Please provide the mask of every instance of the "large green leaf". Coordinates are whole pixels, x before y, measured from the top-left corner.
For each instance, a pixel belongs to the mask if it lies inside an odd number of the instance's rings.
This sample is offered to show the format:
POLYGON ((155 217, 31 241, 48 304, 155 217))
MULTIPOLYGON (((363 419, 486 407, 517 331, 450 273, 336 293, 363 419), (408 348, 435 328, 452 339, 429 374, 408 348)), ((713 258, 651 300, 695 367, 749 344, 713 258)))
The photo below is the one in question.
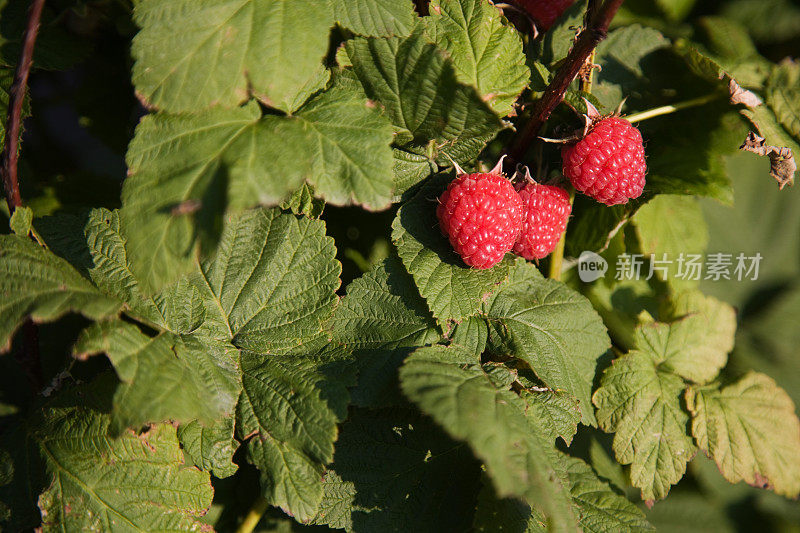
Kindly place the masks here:
POLYGON ((446 237, 441 234, 436 217, 436 200, 451 177, 441 173, 424 185, 418 194, 401 207, 392 225, 392 237, 402 261, 434 315, 441 322, 459 320, 477 313, 486 297, 498 288, 499 284, 507 278, 511 259, 507 259, 490 269, 482 270, 469 268, 453 250, 446 237))
POLYGON ((133 41, 132 52, 136 60, 133 71, 133 80, 139 94, 149 106, 174 111, 187 111, 218 104, 231 107, 241 103, 253 95, 268 105, 290 112, 299 107, 298 95, 307 95, 326 81, 320 77, 323 59, 327 51, 329 30, 334 21, 328 0, 146 0, 137 3, 134 13, 135 21, 142 29, 133 41))
POLYGON ((795 407, 790 397, 766 375, 751 372, 729 386, 720 389, 700 388, 690 388, 686 394, 687 405, 692 414, 692 432, 701 448, 714 459, 724 477, 732 483, 743 481, 758 487, 770 488, 779 494, 795 499, 800 493, 800 421, 795 414, 795 407))
POLYGON ((263 355, 243 350, 241 356, 243 391, 237 408, 236 423, 237 434, 242 439, 248 439, 248 458, 261 470, 262 492, 270 503, 280 507, 301 522, 306 522, 314 517, 322 500, 322 485, 323 465, 333 459, 333 444, 337 436, 337 423, 345 418, 347 394, 343 386, 327 380, 315 357, 263 355))
POLYGON ((276 209, 257 209, 232 218, 222 237, 216 255, 202 266, 201 292, 208 310, 207 327, 239 347, 263 353, 280 354, 291 352, 320 334, 324 323, 330 316, 337 301, 335 291, 339 286, 340 263, 336 260, 333 240, 325 235, 324 222, 280 212, 276 209))
POLYGON ((433 159, 444 166, 450 165, 447 155, 457 161, 466 162, 477 156, 484 146, 502 127, 502 123, 475 89, 459 82, 454 65, 436 45, 430 43, 419 28, 407 38, 374 39, 358 38, 347 41, 345 49, 347 58, 369 97, 379 103, 399 132, 395 140, 397 144, 421 154, 428 153, 429 142, 433 144, 433 159))
POLYGON ((338 307, 331 322, 333 326, 332 341, 355 353, 359 370, 359 384, 352 393, 354 402, 359 405, 372 406, 394 403, 398 399, 397 388, 397 369, 408 352, 415 347, 431 344, 441 339, 441 333, 407 272, 396 256, 392 256, 347 287, 347 293, 338 307))
POLYGON ((526 64, 522 43, 519 34, 504 21, 498 8, 482 0, 433 0, 429 7, 431 15, 425 19, 425 33, 441 48, 449 53, 459 81, 475 87, 481 95, 500 116, 510 115, 516 100, 529 81, 530 71, 526 64))
MULTIPOLYGON (((105 352, 111 361, 122 383, 114 393, 114 406, 110 427, 115 434, 120 434, 126 427, 140 427, 148 423, 172 420, 186 422, 196 419, 208 424, 224 416, 232 416, 239 386, 234 375, 228 374, 225 385, 217 388, 205 380, 199 362, 200 358, 214 358, 215 347, 194 346, 169 333, 149 338, 134 325, 120 320, 98 323, 83 332, 73 350, 78 358, 105 352)), ((213 360, 204 364, 214 367, 217 362, 213 360)))
POLYGON ((405 36, 410 34, 417 22, 418 17, 414 11, 412 0, 333 0, 333 8, 336 19, 341 25, 360 35, 377 37, 386 36, 405 36))
POLYGON ((697 450, 687 432, 689 417, 682 409, 681 400, 685 387, 683 379, 661 367, 673 351, 681 345, 673 346, 671 334, 672 326, 664 324, 653 324, 639 328, 636 337, 637 349, 618 359, 604 372, 599 389, 594 393, 593 400, 598 409, 597 418, 601 428, 608 432, 614 432, 613 449, 619 462, 631 465, 631 483, 640 490, 645 501, 665 498, 670 486, 682 478, 688 462, 697 450))
POLYGON ((591 402, 591 392, 598 360, 611 345, 600 317, 585 298, 562 283, 543 278, 534 265, 519 261, 513 270, 511 280, 484 303, 485 313, 490 322, 490 342, 503 353, 507 353, 528 363, 540 379, 551 388, 565 391, 579 400, 583 424, 594 424, 595 420, 591 402))
POLYGON ((406 395, 435 420, 454 438, 467 442, 477 457, 483 461, 499 495, 522 497, 544 511, 552 528, 559 531, 572 531, 576 529, 577 518, 572 511, 566 485, 557 472, 560 465, 557 453, 546 433, 526 416, 527 404, 513 392, 496 388, 480 366, 468 366, 463 363, 473 356, 457 347, 436 346, 419 349, 407 359, 400 372, 402 390, 406 395))
POLYGON ((52 321, 69 312, 78 312, 92 319, 99 319, 117 314, 122 303, 112 297, 104 295, 67 262, 25 237, 4 234, 0 239, 0 350, 8 348, 12 334, 28 315, 35 321, 52 321))
POLYGON ((191 269, 199 240, 206 248, 215 243, 222 225, 222 213, 227 208, 239 210, 261 204, 277 205, 308 179, 317 194, 334 204, 359 203, 374 209, 386 207, 392 199, 393 184, 391 143, 392 135, 390 124, 357 93, 341 87, 335 87, 310 101, 295 117, 262 116, 256 104, 233 110, 215 109, 198 114, 157 114, 144 118, 128 151, 130 173, 123 190, 122 220, 134 270, 139 277, 157 289, 191 269))
POLYGON ((102 530, 107 531, 196 531, 201 527, 198 519, 210 506, 213 494, 208 474, 186 465, 178 441, 175 428, 170 425, 155 425, 140 436, 128 431, 115 440, 108 437, 109 418, 95 411, 81 408, 55 408, 47 411, 45 421, 34 431, 53 482, 40 498, 44 531, 102 530))
POLYGON ((211 472, 216 478, 224 478, 233 475, 238 469, 237 465, 231 461, 238 446, 237 442, 234 438, 234 417, 231 416, 223 419, 207 427, 196 421, 180 425, 177 434, 186 459, 203 471, 211 472))
POLYGON ((475 501, 480 469, 467 446, 449 439, 433 422, 411 409, 387 409, 371 411, 356 408, 342 426, 332 467, 325 473, 323 502, 315 522, 348 531, 411 531, 425 533, 468 530, 475 501))

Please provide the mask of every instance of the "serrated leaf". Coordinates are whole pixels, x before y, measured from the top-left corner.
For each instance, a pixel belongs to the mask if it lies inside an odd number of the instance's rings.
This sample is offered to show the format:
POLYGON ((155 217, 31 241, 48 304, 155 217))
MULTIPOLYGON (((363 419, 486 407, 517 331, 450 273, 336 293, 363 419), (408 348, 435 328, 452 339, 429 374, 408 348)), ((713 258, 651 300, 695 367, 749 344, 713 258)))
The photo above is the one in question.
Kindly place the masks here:
POLYGON ((25 318, 30 315, 34 321, 52 321, 69 312, 78 312, 91 319, 100 319, 114 315, 119 311, 122 303, 103 294, 68 263, 25 237, 4 234, 0 239, 0 350, 7 349, 12 335, 25 318))
POLYGON ((265 355, 242 350, 241 361, 243 391, 237 408, 236 427, 240 439, 250 438, 248 445, 248 456, 262 472, 262 493, 274 505, 279 506, 302 522, 307 522, 315 515, 322 498, 322 466, 333 459, 333 444, 337 436, 337 423, 345 417, 347 394, 343 387, 325 381, 325 376, 313 359, 300 356, 283 356, 265 355), (336 389, 326 394, 326 388, 336 389))
POLYGON ((708 231, 702 211, 696 199, 690 197, 669 195, 658 195, 636 211, 632 218, 639 240, 641 252, 657 261, 667 260, 666 271, 653 269, 654 275, 674 286, 681 287, 697 285, 697 280, 678 278, 680 254, 703 254, 708 244, 708 231))
POLYGON ((314 185, 316 194, 337 205, 355 202, 374 209, 386 207, 392 199, 393 175, 391 150, 392 134, 390 124, 357 93, 337 87, 315 98, 292 117, 262 116, 256 103, 234 110, 213 109, 200 114, 171 115, 162 113, 146 117, 139 126, 128 153, 130 174, 123 189, 122 221, 135 273, 157 289, 192 269, 197 240, 206 248, 213 247, 218 238, 224 209, 240 210, 260 204, 277 205, 307 180, 314 185))
POLYGON ((779 494, 795 499, 800 493, 800 422, 795 414, 795 407, 789 396, 766 375, 750 372, 731 385, 720 389, 700 388, 690 388, 686 395, 687 405, 692 414, 692 432, 701 448, 714 459, 724 477, 732 483, 743 481, 758 487, 770 488, 779 494))
MULTIPOLYGON (((714 379, 727 362, 727 355, 733 348, 736 329, 736 312, 733 307, 710 296, 705 296, 698 291, 688 291, 677 296, 671 310, 672 316, 682 318, 669 326, 666 338, 662 334, 666 328, 643 328, 638 339, 647 342, 648 348, 661 354, 662 367, 677 374, 685 379, 699 383, 704 383, 714 379), (655 335, 645 333, 651 331, 660 333, 655 335)), ((642 343, 637 341, 642 348, 642 343)))
POLYGON ((84 331, 74 347, 74 353, 80 358, 104 352, 111 361, 122 383, 114 393, 114 409, 112 413, 110 428, 116 436, 128 427, 140 427, 148 423, 174 420, 184 422, 199 419, 206 424, 224 416, 232 414, 236 399, 237 383, 232 379, 216 394, 209 394, 210 388, 197 370, 199 359, 208 356, 202 346, 194 347, 181 341, 177 336, 167 333, 151 338, 141 332, 135 325, 119 320, 97 323, 84 331))
POLYGON ((544 429, 553 442, 559 437, 569 446, 581 420, 581 413, 578 401, 566 393, 550 391, 537 391, 523 390, 520 394, 521 398, 525 401, 528 407, 527 415, 540 427, 544 429))
POLYGON ((610 342, 600 318, 585 298, 559 282, 543 278, 533 265, 521 261, 513 268, 510 281, 492 296, 484 306, 484 311, 490 322, 490 343, 498 349, 528 363, 539 378, 552 388, 565 391, 576 398, 580 403, 582 423, 594 425, 595 420, 591 402, 591 392, 598 359, 608 350, 610 342))
POLYGON ((332 320, 333 328, 331 340, 354 352, 359 370, 359 385, 352 391, 354 404, 365 406, 378 406, 396 403, 400 396, 397 387, 397 370, 405 357, 414 347, 428 345, 441 339, 441 333, 408 274, 396 256, 390 256, 370 272, 351 283, 332 320))
POLYGON ((470 355, 455 347, 434 346, 419 349, 407 359, 400 371, 401 387, 405 394, 436 421, 453 437, 468 443, 477 457, 483 461, 499 495, 521 497, 542 507, 553 530, 562 531, 574 530, 578 519, 572 514, 567 490, 557 473, 558 459, 545 434, 525 416, 526 404, 513 392, 496 388, 480 367, 463 365, 462 360, 470 355))
POLYGON ((321 333, 323 323, 330 317, 337 300, 335 292, 339 285, 340 263, 336 260, 333 240, 325 235, 325 224, 321 221, 282 213, 277 209, 258 209, 233 217, 221 239, 216 255, 202 266, 201 295, 206 299, 208 312, 215 311, 207 320, 210 325, 216 323, 215 334, 223 335, 237 347, 276 355, 290 352, 321 333))
POLYGON ((517 98, 527 85, 530 77, 530 71, 526 64, 522 41, 514 28, 505 23, 498 8, 482 0, 435 0, 429 5, 430 17, 425 19, 425 32, 438 46, 449 53, 459 81, 475 87, 483 98, 501 117, 510 114, 517 98))
POLYGON ((791 60, 785 60, 774 68, 767 81, 765 92, 767 103, 783 126, 796 140, 800 138, 800 103, 800 64, 791 60))
POLYGON ((345 48, 347 56, 368 97, 378 102, 394 125, 402 132, 396 139, 396 144, 420 154, 427 153, 429 143, 433 143, 434 157, 442 166, 450 165, 447 155, 457 161, 466 162, 478 155, 485 145, 503 127, 500 119, 494 114, 475 89, 459 83, 453 64, 438 47, 428 42, 420 28, 406 38, 374 39, 357 38, 347 41, 345 48))
POLYGON ((593 401, 597 408, 597 418, 601 428, 607 432, 614 432, 613 448, 618 461, 623 464, 631 464, 631 483, 641 490, 643 499, 653 500, 665 497, 671 485, 680 480, 685 472, 686 465, 697 450, 687 432, 689 415, 681 409, 681 397, 686 386, 680 377, 658 367, 664 362, 664 348, 669 345, 670 327, 663 324, 642 327, 637 333, 637 345, 641 350, 634 350, 616 360, 603 374, 600 387, 594 392, 593 401))
POLYGON ((411 33, 418 20, 411 0, 333 0, 333 9, 337 22, 359 35, 376 37, 389 36, 405 36, 411 33))
POLYGON ((172 111, 187 111, 216 104, 232 107, 245 101, 252 94, 268 105, 289 112, 294 112, 297 94, 308 93, 308 82, 318 79, 323 59, 327 51, 329 30, 333 23, 333 15, 327 0, 210 0, 199 3, 194 0, 147 0, 137 3, 133 19, 142 29, 133 41, 132 53, 136 60, 133 71, 133 81, 139 94, 150 106, 172 111))
POLYGON ((461 319, 477 313, 483 300, 491 294, 507 276, 512 260, 508 258, 490 269, 482 270, 468 268, 453 250, 449 242, 440 232, 435 212, 435 202, 447 183, 453 177, 441 173, 422 187, 419 193, 401 207, 392 225, 392 239, 407 270, 412 275, 420 293, 426 301, 434 316, 441 322, 461 319))
POLYGON ((655 529, 645 518, 644 513, 624 497, 614 492, 608 484, 600 480, 589 465, 577 458, 567 457, 566 461, 570 484, 570 492, 580 516, 580 526, 585 533, 615 532, 633 532, 654 531, 655 529))
POLYGON ((486 320, 482 317, 470 317, 455 325, 455 329, 450 335, 451 343, 465 348, 468 352, 474 353, 478 359, 485 350, 487 345, 489 332, 486 320))
POLYGON ((356 409, 342 426, 332 468, 325 474, 323 503, 315 522, 348 531, 408 531, 437 533, 444 530, 467 531, 474 504, 480 470, 467 446, 450 439, 429 419, 410 409, 373 410, 356 409))
POLYGON ((320 218, 324 210, 325 202, 314 197, 314 190, 309 184, 303 184, 300 189, 296 190, 281 206, 283 209, 287 209, 298 215, 304 215, 314 219, 320 218))
POLYGON ((204 471, 211 472, 216 478, 225 478, 231 476, 237 471, 238 467, 232 460, 238 446, 234 438, 234 417, 227 417, 206 428, 196 420, 179 426, 177 432, 186 460, 204 471))
POLYGON ((197 517, 205 513, 211 503, 213 492, 208 475, 185 465, 174 427, 167 425, 153 426, 141 436, 128 431, 116 439, 108 438, 109 418, 94 411, 79 409, 53 409, 48 415, 43 425, 36 432, 49 471, 54 479, 48 490, 39 497, 44 531, 65 531, 90 530, 119 531, 142 530, 196 531, 201 527, 197 517))
POLYGON ((408 200, 406 193, 410 193, 417 184, 438 170, 438 165, 426 156, 395 148, 393 149, 394 161, 394 186, 395 196, 394 201, 408 200))

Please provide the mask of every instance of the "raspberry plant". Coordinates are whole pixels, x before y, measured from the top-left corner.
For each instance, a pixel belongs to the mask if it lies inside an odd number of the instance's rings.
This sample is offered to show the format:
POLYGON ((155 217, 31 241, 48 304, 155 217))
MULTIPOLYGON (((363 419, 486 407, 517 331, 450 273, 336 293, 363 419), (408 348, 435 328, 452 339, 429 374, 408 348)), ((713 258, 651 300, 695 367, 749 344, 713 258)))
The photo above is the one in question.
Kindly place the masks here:
POLYGON ((735 525, 779 531, 798 521, 800 442, 797 315, 800 310, 800 206, 788 184, 794 180, 800 140, 800 64, 784 55, 796 51, 800 8, 786 0, 647 1, 311 0, 7 0, 0 3, 3 175, 9 228, 0 237, 0 523, 4 530, 121 531, 594 531, 733 531, 735 525), (686 278, 686 264, 663 260, 722 251, 758 253, 765 263, 751 281, 723 275, 686 278), (588 282, 579 275, 581 253, 592 252, 612 270, 588 282), (612 275, 620 257, 641 257, 639 280, 612 275), (75 110, 54 121, 57 104, 75 110))

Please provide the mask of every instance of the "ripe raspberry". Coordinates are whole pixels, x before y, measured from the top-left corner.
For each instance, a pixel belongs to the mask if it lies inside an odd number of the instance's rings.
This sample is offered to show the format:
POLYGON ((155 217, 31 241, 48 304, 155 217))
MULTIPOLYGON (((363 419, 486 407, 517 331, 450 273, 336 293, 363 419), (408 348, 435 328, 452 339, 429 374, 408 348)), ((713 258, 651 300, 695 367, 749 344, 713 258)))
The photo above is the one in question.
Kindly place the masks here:
POLYGON ((611 116, 595 121, 584 138, 573 145, 566 145, 562 150, 563 172, 576 189, 607 205, 623 204, 641 195, 645 184, 646 165, 642 138, 639 130, 625 120, 615 116, 611 116))
POLYGON ((488 269, 501 261, 506 253, 511 251, 520 232, 523 215, 523 202, 512 185, 498 170, 490 173, 460 174, 440 197, 437 215, 442 232, 447 236, 454 249, 467 265, 480 269, 488 269))
POLYGON ((533 19, 537 22, 538 28, 542 32, 547 31, 566 9, 570 7, 574 2, 574 0, 517 0, 518 4, 528 12, 533 19))
POLYGON ((522 225, 522 230, 513 249, 514 253, 528 260, 541 259, 550 254, 556 247, 566 228, 571 211, 571 205, 569 195, 564 189, 555 186, 541 185, 534 182, 530 182, 520 187, 518 191, 525 207, 525 213, 522 225))

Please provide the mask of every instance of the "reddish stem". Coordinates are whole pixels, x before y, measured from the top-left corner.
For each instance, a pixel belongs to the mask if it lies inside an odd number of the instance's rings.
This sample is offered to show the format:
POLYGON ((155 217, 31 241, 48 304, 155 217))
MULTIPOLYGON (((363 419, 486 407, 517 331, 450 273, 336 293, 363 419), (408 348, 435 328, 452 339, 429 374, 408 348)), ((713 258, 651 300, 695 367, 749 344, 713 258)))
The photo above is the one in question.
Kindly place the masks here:
MULTIPOLYGON (((19 187, 18 172, 19 142, 22 119, 22 111, 29 75, 33 61, 33 52, 43 10, 44 0, 33 0, 30 9, 19 62, 16 69, 13 83, 10 90, 8 112, 5 128, 5 138, 0 169, 10 215, 22 204, 19 187)), ((15 356, 27 374, 33 388, 37 391, 41 389, 43 381, 38 341, 38 328, 29 318, 23 325, 22 350, 15 356)))
POLYGON ((17 66, 13 83, 11 87, 5 131, 5 140, 0 167, 2 173, 8 206, 11 213, 22 204, 19 188, 18 173, 19 140, 22 118, 22 111, 29 75, 33 60, 33 52, 43 10, 44 0, 33 0, 29 13, 28 21, 19 62, 17 66))
POLYGON ((515 162, 520 162, 531 143, 537 138, 541 129, 557 105, 562 101, 569 86, 579 73, 594 49, 606 37, 610 23, 624 0, 606 0, 601 7, 596 9, 596 14, 587 22, 586 27, 577 38, 564 63, 533 108, 532 116, 509 150, 508 154, 515 162))

